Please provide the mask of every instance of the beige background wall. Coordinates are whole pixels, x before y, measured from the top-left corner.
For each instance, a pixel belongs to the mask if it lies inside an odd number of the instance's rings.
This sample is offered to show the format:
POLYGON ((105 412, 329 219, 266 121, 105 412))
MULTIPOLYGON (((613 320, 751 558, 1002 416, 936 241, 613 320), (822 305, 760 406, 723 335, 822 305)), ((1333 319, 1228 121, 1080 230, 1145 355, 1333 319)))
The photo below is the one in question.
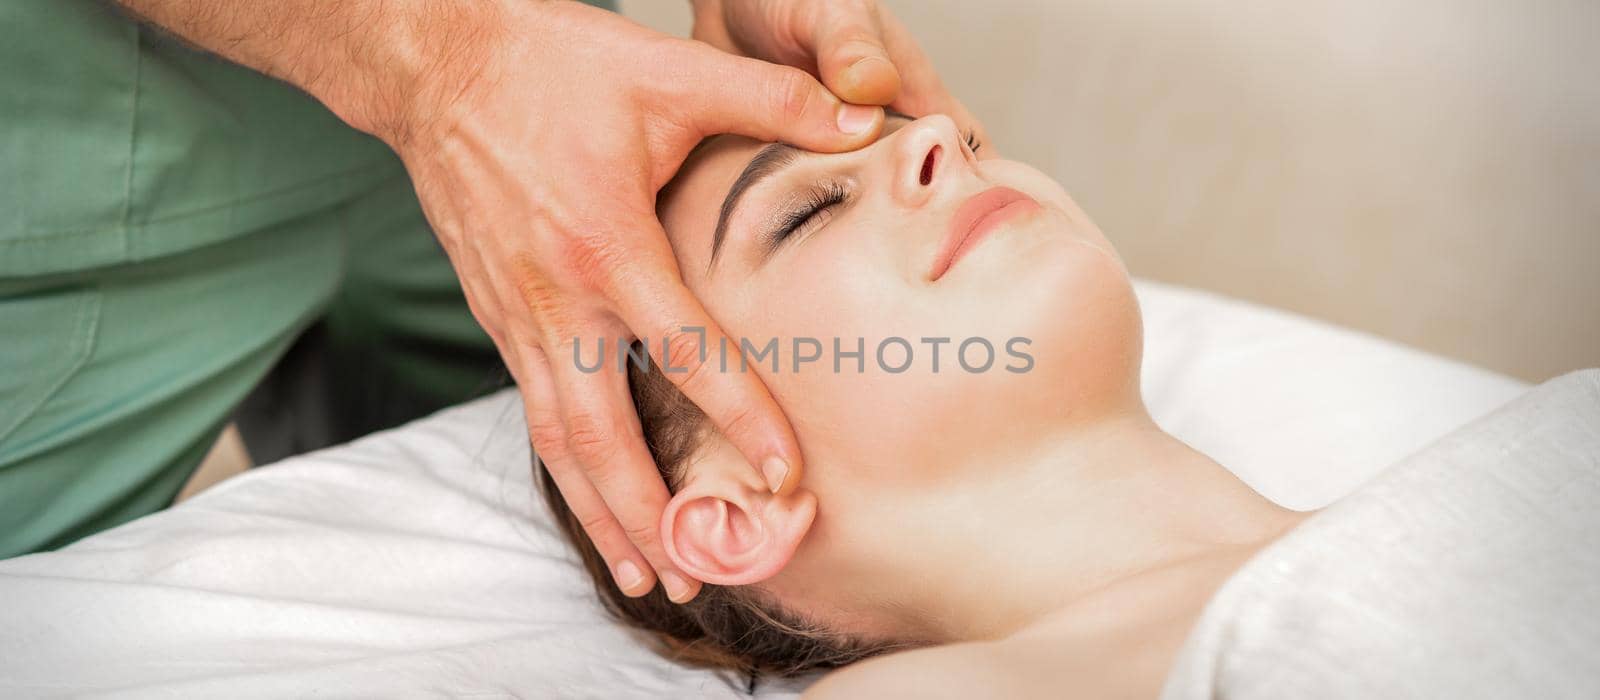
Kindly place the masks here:
MULTIPOLYGON (((1195 0, 890 0, 886 4, 914 31, 952 89, 987 125, 999 151, 1029 162, 1060 180, 1118 246, 1136 275, 1223 292, 1329 320, 1531 380, 1600 362, 1600 34, 1600 3, 1593 0, 1372 0, 1218 3, 1195 0)), ((624 0, 623 11, 650 26, 684 36, 690 23, 686 1, 624 0)))
MULTIPOLYGON (((1304 0, 1244 3, 1191 0, 890 0, 886 3, 915 33, 951 88, 989 127, 994 146, 1055 176, 1098 222, 1138 275, 1223 292, 1312 315, 1534 381, 1600 361, 1600 0, 1304 0)), ((179 500, 250 464, 236 431, 229 428, 179 500)), ((623 12, 658 30, 686 36, 690 17, 685 0, 622 0, 623 12)))

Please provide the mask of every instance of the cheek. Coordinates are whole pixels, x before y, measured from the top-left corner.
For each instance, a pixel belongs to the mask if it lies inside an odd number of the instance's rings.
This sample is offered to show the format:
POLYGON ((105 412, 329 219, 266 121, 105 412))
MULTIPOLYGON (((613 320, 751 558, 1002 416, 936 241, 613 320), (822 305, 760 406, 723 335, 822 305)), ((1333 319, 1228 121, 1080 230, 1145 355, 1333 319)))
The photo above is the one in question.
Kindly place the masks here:
MULTIPOLYGON (((759 347, 776 337, 780 363, 775 373, 769 358, 756 369, 795 428, 808 463, 847 464, 856 475, 891 474, 902 464, 928 461, 918 450, 927 446, 929 431, 959 427, 947 399, 968 390, 959 387, 964 378, 952 373, 951 348, 942 348, 939 374, 933 375, 922 336, 950 335, 964 325, 942 317, 926 289, 913 285, 896 261, 905 247, 892 245, 880 223, 852 219, 850 227, 831 227, 770 261, 770 268, 742 287, 735 331, 759 347), (879 345, 892 336, 913 344, 913 364, 903 373, 884 372, 878 358, 879 345), (796 367, 797 351, 821 357, 796 367)), ((884 363, 894 367, 904 362, 904 347, 891 342, 884 345, 884 363)))
POLYGON ((1029 328, 1030 348, 1035 364, 1009 397, 1022 410, 1047 412, 1063 424, 1090 422, 1137 407, 1140 401, 1138 380, 1142 351, 1142 321, 1132 287, 1119 260, 1094 247, 1078 242, 1062 246, 1058 266, 1035 269, 1028 279, 1039 292, 1037 304, 1019 307, 1014 313, 1015 325, 1029 328))
POLYGON ((881 336, 896 330, 894 320, 921 313, 925 301, 905 276, 896 258, 904 256, 905 245, 889 227, 905 223, 885 221, 874 212, 853 212, 824 229, 775 253, 764 268, 735 292, 742 300, 737 312, 742 330, 765 337, 778 337, 785 342, 796 336, 821 339, 831 357, 831 338, 853 341, 857 337, 881 336))
POLYGON ((970 449, 1015 435, 1038 434, 1037 416, 1026 414, 1006 399, 1015 383, 1029 379, 1003 369, 1016 360, 1007 354, 1002 330, 1010 325, 989 323, 996 315, 981 308, 1008 303, 996 295, 965 299, 966 309, 936 296, 918 280, 906 280, 905 244, 891 245, 855 230, 823 233, 855 235, 854 240, 807 240, 812 245, 790 249, 781 266, 747 288, 739 329, 756 346, 776 337, 780 361, 777 373, 767 361, 757 370, 794 426, 808 462, 846 468, 858 482, 906 483, 906 479, 970 466, 970 449), (963 340, 975 337, 992 340, 992 360, 980 345, 968 349, 971 365, 991 365, 978 373, 963 370, 956 355, 963 340), (796 349, 822 357, 795 370, 796 349))

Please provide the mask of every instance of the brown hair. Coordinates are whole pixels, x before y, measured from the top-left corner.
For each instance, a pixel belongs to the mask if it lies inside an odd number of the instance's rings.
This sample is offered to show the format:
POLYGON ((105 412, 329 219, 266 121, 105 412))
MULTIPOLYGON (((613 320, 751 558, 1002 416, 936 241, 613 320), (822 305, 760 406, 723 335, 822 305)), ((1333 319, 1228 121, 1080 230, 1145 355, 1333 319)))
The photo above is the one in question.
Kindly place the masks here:
MULTIPOLYGON (((535 459, 535 468, 542 493, 557 523, 579 553, 603 604, 624 622, 653 634, 665 656, 695 665, 754 673, 760 672, 787 676, 818 669, 838 667, 901 647, 893 642, 870 641, 826 629, 785 608, 753 586, 729 587, 706 584, 696 598, 682 605, 671 602, 659 587, 638 598, 627 597, 614 584, 609 569, 551 479, 543 463, 535 459)), ((647 360, 642 363, 627 362, 630 388, 646 443, 670 491, 677 491, 684 469, 710 428, 703 413, 647 360)), ((647 357, 635 343, 635 357, 647 357)))

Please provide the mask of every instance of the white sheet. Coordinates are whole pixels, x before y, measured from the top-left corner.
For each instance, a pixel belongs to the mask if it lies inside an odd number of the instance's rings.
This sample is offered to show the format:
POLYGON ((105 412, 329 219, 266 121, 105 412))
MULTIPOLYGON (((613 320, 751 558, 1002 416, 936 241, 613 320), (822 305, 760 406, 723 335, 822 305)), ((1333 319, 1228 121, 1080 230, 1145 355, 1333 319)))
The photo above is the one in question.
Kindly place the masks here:
MULTIPOLYGON (((331 696, 569 697, 730 696, 744 694, 744 680, 680 667, 653 655, 603 615, 586 577, 536 504, 518 399, 507 391, 354 443, 253 470, 171 509, 50 553, 0 561, 0 696, 238 697, 331 696)), ((1140 282, 1147 332, 1145 390, 1152 413, 1168 429, 1215 457, 1271 498, 1296 509, 1324 505, 1434 438, 1522 393, 1520 382, 1315 322, 1190 290, 1140 282)), ((762 682, 757 696, 790 696, 799 686, 762 682)))
POLYGON ((1258 553, 1221 587, 1190 634, 1167 681, 1161 700, 1304 700, 1356 698, 1524 698, 1589 700, 1600 696, 1600 549, 1594 542, 1600 522, 1600 368, 1557 378, 1394 466, 1258 553))

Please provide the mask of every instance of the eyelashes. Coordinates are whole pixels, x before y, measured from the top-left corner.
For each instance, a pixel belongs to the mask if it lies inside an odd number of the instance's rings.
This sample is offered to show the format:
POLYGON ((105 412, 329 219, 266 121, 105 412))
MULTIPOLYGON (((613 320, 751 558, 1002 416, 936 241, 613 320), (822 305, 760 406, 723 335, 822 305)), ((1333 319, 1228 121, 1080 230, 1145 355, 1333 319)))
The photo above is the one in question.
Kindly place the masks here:
POLYGON ((809 188, 795 208, 780 217, 778 225, 769 235, 769 248, 774 248, 803 230, 809 231, 826 222, 827 216, 833 208, 845 202, 849 195, 842 183, 831 181, 809 188))
POLYGON ((977 139, 975 129, 970 129, 965 132, 964 139, 966 144, 970 151, 974 154, 982 147, 982 143, 977 139))

